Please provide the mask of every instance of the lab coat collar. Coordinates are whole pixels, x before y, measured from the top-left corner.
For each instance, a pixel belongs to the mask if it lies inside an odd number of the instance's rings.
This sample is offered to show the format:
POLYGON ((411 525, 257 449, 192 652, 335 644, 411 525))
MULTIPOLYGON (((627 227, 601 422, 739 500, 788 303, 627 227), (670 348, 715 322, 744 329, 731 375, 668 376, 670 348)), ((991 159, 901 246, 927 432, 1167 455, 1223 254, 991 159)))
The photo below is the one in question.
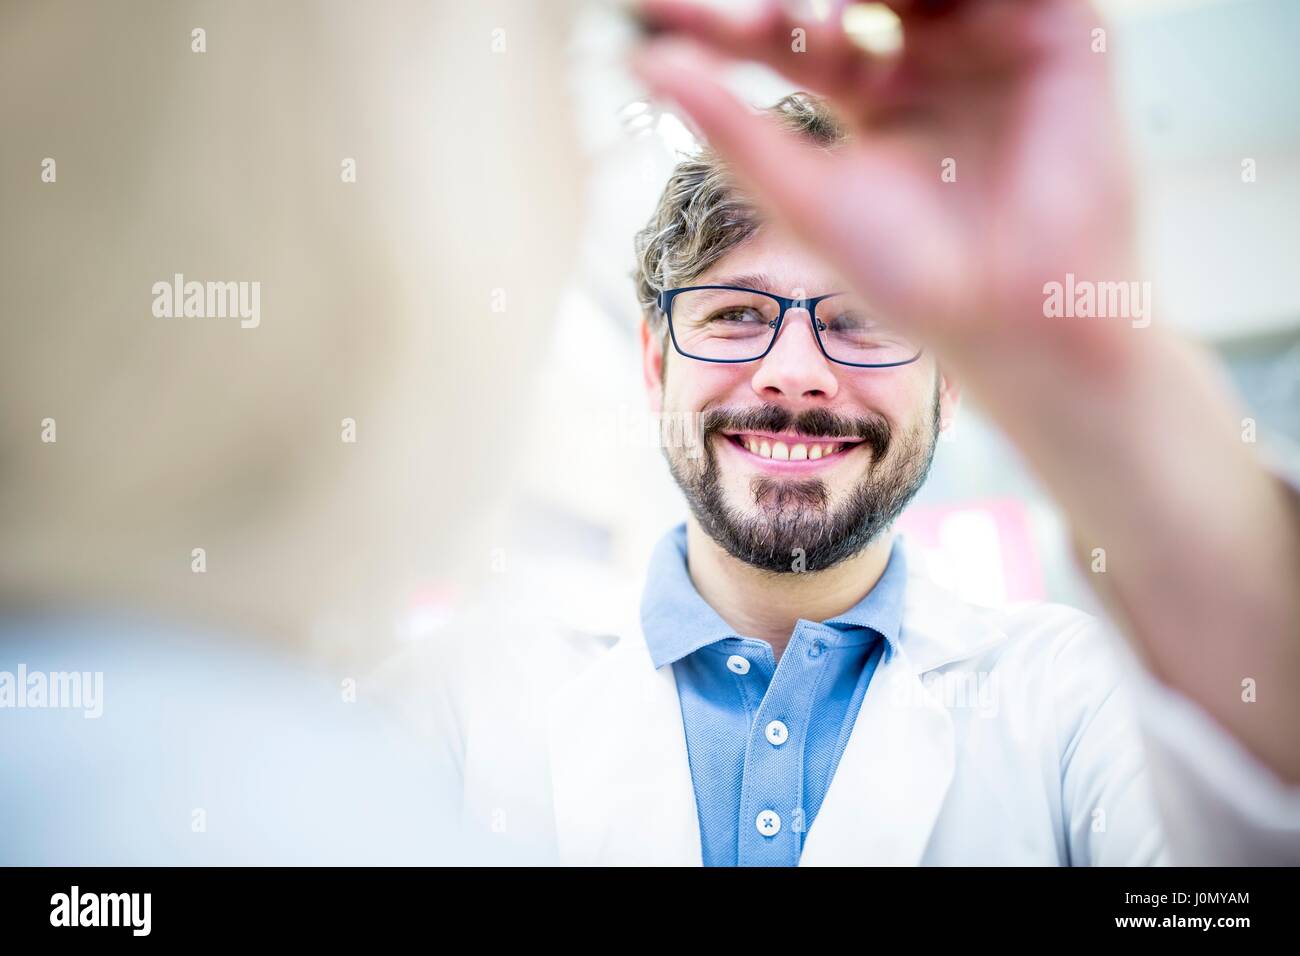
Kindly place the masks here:
MULTIPOLYGON (((555 817, 561 862, 579 865, 702 865, 699 825, 681 710, 672 667, 656 668, 639 625, 639 613, 629 615, 618 643, 555 693, 548 710, 548 739, 555 817)), ((1006 638, 987 617, 929 580, 913 558, 908 573, 901 633, 885 650, 821 807, 805 839, 800 865, 912 865, 919 864, 952 780, 955 764, 954 732, 948 711, 920 680, 926 671, 973 656, 1006 638)))

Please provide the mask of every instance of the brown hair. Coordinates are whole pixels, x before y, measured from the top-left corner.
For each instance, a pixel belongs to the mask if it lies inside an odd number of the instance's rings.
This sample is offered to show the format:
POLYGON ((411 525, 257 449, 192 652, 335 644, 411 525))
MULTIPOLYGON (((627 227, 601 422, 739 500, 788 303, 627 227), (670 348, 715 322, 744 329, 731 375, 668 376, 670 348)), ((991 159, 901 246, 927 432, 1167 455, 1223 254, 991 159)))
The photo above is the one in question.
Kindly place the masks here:
MULTIPOLYGON (((699 276, 731 249, 749 239, 762 223, 756 208, 737 191, 724 162, 708 146, 676 165, 648 222, 635 236, 636 267, 632 272, 641 309, 654 328, 663 320, 654 303, 660 291, 676 287, 699 276)), ((786 96, 763 112, 775 116, 783 127, 825 148, 833 148, 846 141, 846 133, 824 100, 810 93, 798 92, 786 96)))

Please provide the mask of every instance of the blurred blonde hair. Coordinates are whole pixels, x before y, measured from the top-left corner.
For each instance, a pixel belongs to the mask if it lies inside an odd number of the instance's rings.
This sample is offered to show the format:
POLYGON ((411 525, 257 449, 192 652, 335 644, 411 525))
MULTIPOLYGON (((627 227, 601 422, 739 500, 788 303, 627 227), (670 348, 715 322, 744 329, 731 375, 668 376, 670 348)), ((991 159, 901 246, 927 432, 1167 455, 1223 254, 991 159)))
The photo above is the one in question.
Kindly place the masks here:
POLYGON ((6 192, 0 275, 5 320, 0 345, 0 599, 6 605, 120 607, 185 616, 296 640, 331 622, 355 637, 390 627, 415 586, 432 578, 465 580, 489 565, 493 492, 500 486, 538 349, 548 333, 575 239, 582 172, 562 84, 569 4, 398 2, 372 6, 345 2, 106 4, 36 1, 6 4, 0 15, 0 88, 6 192), (151 287, 177 273, 189 280, 261 282, 261 325, 244 330, 237 319, 154 317, 151 287), (57 181, 40 181, 45 157, 57 161, 57 181), (191 52, 193 29, 206 30, 206 53, 191 52), (356 420, 356 443, 342 441, 343 419, 356 420), (195 547, 206 552, 206 573, 191 571, 195 547), (341 181, 346 158, 356 160, 356 183, 341 181), (57 442, 41 440, 45 419, 55 420, 57 442))

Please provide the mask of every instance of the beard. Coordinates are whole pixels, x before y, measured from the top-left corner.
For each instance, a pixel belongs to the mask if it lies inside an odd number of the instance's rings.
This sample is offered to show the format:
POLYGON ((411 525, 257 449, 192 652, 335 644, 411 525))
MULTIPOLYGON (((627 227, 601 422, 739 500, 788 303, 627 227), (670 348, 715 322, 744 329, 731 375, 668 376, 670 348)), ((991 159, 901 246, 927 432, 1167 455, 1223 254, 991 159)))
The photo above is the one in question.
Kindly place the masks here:
POLYGON ((909 433, 898 436, 883 417, 843 419, 821 408, 795 414, 777 405, 767 405, 735 411, 715 408, 700 415, 698 439, 702 454, 692 459, 684 453, 680 442, 662 442, 669 468, 702 530, 731 556, 761 570, 778 574, 819 571, 832 567, 862 551, 891 526, 924 483, 932 462, 939 430, 939 390, 937 381, 930 421, 918 423, 909 433), (821 478, 790 479, 759 475, 749 481, 754 510, 740 511, 727 503, 712 437, 722 430, 790 432, 828 437, 858 437, 873 453, 868 471, 842 503, 833 507, 826 484, 821 478))

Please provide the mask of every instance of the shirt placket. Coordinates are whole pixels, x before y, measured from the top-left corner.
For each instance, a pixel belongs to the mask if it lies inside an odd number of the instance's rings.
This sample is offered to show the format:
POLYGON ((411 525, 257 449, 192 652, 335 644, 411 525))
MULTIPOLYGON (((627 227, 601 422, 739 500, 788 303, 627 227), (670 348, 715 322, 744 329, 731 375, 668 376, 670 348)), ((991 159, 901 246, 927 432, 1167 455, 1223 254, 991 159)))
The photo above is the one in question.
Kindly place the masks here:
MULTIPOLYGON (((808 622, 798 624, 760 700, 749 731, 744 764, 740 806, 738 864, 744 866, 797 866, 807 825, 803 805, 804 761, 810 718, 829 660, 834 630, 808 622)), ((761 652, 771 661, 771 649, 763 648, 761 652)))

